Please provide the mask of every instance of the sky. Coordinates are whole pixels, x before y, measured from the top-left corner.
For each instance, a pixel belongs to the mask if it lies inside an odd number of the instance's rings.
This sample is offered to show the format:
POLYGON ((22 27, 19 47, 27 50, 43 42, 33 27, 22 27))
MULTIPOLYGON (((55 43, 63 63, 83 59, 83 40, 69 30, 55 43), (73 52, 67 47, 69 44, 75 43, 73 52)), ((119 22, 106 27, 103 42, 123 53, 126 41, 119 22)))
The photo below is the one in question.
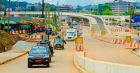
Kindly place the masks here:
MULTIPOLYGON (((67 5, 71 5, 75 6, 79 5, 83 6, 91 4, 92 5, 96 5, 94 4, 98 5, 96 4, 102 4, 106 2, 112 2, 115 0, 59 0, 59 5, 64 5, 62 4, 67 5)), ((38 3, 38 2, 42 3, 42 0, 18 0, 21 1, 25 1, 29 3, 38 3)), ((44 0, 45 4, 47 2, 48 3, 56 5, 56 4, 58 0, 44 0)), ((123 1, 137 2, 137 1, 140 2, 139 0, 125 0, 123 1)), ((16 0, 10 0, 13 1, 18 1, 16 0)))

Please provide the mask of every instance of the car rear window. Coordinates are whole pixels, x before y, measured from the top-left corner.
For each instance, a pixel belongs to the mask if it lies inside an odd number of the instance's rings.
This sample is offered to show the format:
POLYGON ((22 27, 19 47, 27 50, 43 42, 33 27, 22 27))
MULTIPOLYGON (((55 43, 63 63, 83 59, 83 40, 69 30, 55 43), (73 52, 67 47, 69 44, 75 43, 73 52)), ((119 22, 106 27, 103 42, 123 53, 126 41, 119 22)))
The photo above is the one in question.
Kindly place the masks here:
POLYGON ((47 53, 46 49, 44 48, 40 48, 42 49, 31 49, 30 53, 33 54, 38 54, 47 53))
POLYGON ((64 41, 61 39, 57 39, 56 38, 55 43, 62 43, 64 41))

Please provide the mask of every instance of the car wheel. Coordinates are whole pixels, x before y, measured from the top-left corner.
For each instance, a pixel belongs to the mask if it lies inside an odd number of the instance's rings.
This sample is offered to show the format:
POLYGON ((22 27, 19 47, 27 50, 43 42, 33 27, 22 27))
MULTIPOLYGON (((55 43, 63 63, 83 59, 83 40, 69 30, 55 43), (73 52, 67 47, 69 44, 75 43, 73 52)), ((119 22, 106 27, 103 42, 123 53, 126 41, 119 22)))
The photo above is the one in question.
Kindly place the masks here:
POLYGON ((51 56, 49 60, 50 62, 51 64, 51 56))
POLYGON ((28 68, 31 68, 32 66, 32 64, 28 63, 28 68))
POLYGON ((63 45, 62 50, 64 50, 64 46, 63 45))
POLYGON ((46 66, 46 67, 50 67, 50 63, 48 62, 46 66))

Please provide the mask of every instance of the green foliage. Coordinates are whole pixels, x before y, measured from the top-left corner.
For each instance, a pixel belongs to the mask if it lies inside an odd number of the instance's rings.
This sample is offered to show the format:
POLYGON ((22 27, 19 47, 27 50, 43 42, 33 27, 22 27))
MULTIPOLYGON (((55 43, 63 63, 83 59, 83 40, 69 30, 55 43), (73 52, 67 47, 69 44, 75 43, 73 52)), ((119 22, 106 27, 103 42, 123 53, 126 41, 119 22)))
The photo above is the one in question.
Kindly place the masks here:
POLYGON ((119 16, 124 16, 124 14, 119 14, 119 16))
POLYGON ((79 11, 82 13, 88 13, 88 11, 82 10, 79 11))
POLYGON ((134 14, 134 9, 129 10, 131 11, 125 12, 125 16, 126 15, 134 14))
POLYGON ((98 6, 98 9, 104 11, 108 10, 112 10, 112 7, 108 4, 102 4, 98 6))
POLYGON ((43 8, 41 7, 40 6, 39 11, 42 11, 43 8))
POLYGON ((113 12, 109 10, 106 10, 102 12, 102 15, 114 15, 114 12, 113 12))
POLYGON ((31 6, 31 11, 36 11, 35 6, 31 6))
POLYGON ((91 11, 90 13, 95 15, 99 15, 100 13, 96 11, 91 11))
POLYGON ((1 36, 3 34, 1 33, 0 33, 1 36))
POLYGON ((93 11, 93 7, 89 9, 91 10, 89 11, 93 11))

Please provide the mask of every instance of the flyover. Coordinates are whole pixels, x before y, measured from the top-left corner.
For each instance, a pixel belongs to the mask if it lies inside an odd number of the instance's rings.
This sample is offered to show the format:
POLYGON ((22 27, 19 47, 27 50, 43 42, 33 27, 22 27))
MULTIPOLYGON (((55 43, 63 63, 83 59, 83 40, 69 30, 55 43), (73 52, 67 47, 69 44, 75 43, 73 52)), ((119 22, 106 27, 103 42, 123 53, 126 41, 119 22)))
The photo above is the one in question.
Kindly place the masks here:
MULTIPOLYGON (((89 14, 79 13, 64 12, 63 13, 62 11, 62 15, 65 16, 76 17, 83 18, 83 20, 84 22, 85 20, 84 25, 86 25, 90 24, 90 28, 94 28, 94 30, 96 34, 100 34, 101 31, 105 31, 107 33, 111 33, 109 29, 106 27, 105 23, 102 18, 96 15, 89 14)), ((23 15, 40 15, 43 13, 39 12, 12 12, 9 14, 14 15, 18 15, 16 16, 23 15)), ((2 15, 4 12, 1 12, 2 15)), ((51 11, 50 13, 52 13, 51 11)))

